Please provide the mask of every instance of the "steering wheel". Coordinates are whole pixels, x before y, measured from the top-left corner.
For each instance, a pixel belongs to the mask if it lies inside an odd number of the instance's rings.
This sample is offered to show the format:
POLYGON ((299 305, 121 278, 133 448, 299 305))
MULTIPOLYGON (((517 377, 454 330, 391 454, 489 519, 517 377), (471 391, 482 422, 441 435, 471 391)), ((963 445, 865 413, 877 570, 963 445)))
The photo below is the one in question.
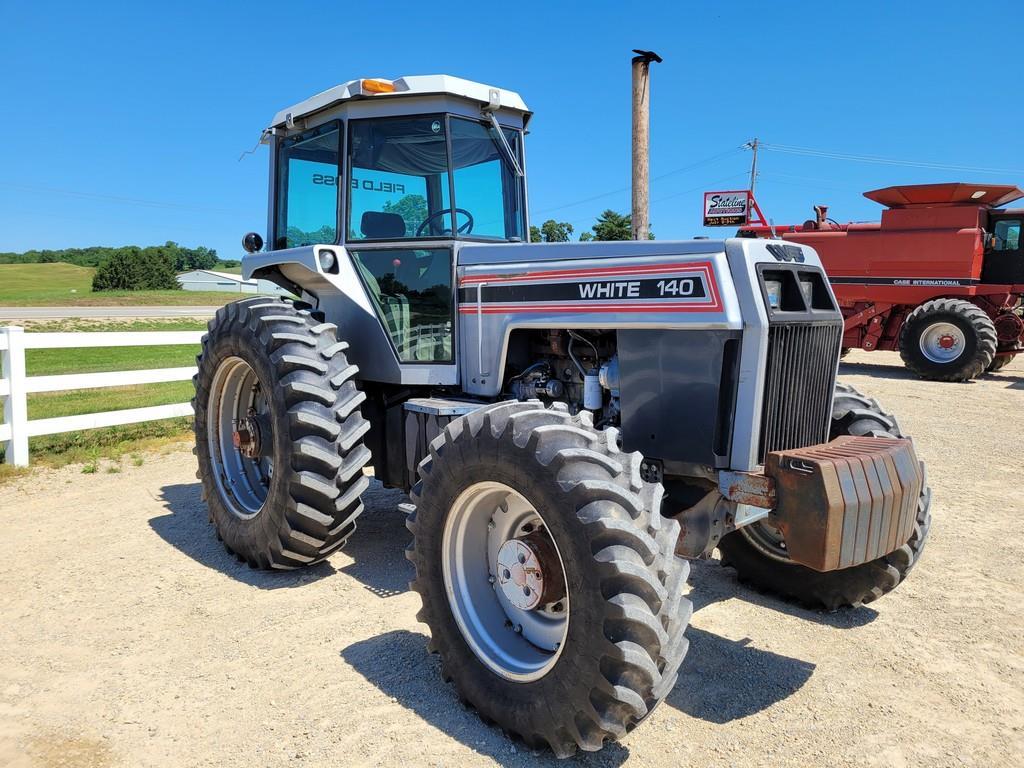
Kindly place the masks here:
MULTIPOLYGON (((415 233, 417 237, 422 236, 424 232, 435 220, 440 218, 449 214, 449 209, 440 209, 428 215, 420 225, 415 233)), ((468 234, 472 232, 474 223, 474 219, 471 213, 465 209, 461 208, 454 208, 456 216, 461 213, 466 217, 467 221, 457 228, 457 234, 468 234)), ((446 234, 446 230, 437 234, 446 234)))

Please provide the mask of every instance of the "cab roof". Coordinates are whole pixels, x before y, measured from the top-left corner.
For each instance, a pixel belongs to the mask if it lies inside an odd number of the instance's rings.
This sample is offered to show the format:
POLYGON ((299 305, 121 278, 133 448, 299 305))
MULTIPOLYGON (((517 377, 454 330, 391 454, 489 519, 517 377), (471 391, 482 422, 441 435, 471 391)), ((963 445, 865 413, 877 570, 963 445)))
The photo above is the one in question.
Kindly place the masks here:
POLYGON ((496 96, 497 103, 493 106, 522 113, 526 124, 531 113, 518 93, 447 75, 419 75, 402 77, 392 80, 381 78, 349 80, 278 112, 274 117, 270 128, 286 127, 296 121, 344 102, 365 99, 384 99, 431 95, 450 95, 477 102, 484 106, 493 103, 496 96))

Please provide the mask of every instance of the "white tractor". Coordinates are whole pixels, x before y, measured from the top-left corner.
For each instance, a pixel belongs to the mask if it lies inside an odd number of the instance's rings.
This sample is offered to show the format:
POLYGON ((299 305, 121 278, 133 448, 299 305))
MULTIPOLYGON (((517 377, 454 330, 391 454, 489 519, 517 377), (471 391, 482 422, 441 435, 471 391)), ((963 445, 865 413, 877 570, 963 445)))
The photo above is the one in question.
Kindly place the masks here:
POLYGON ((672 688, 686 650, 688 558, 707 557, 715 550, 749 584, 810 605, 830 609, 870 602, 896 587, 912 568, 927 537, 929 492, 912 445, 874 401, 835 383, 844 322, 817 256, 811 248, 761 239, 528 244, 524 138, 531 114, 517 93, 446 76, 349 81, 278 113, 263 136, 270 147, 269 249, 255 233, 245 237, 244 277, 270 279, 300 299, 251 298, 224 306, 208 326, 195 383, 196 453, 212 520, 227 549, 256 568, 291 569, 319 562, 342 546, 355 529, 370 468, 379 483, 407 490, 414 582, 444 675, 482 716, 534 746, 547 745, 559 756, 600 748, 640 724, 672 688))

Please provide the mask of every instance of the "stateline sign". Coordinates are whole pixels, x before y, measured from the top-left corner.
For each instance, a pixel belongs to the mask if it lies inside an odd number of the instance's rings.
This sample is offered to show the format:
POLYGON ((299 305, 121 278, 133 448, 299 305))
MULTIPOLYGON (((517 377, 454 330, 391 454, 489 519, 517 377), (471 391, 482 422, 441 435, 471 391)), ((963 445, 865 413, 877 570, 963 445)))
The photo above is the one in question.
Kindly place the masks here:
POLYGON ((703 222, 705 227, 728 226, 741 226, 749 223, 751 210, 751 194, 748 189, 738 191, 728 191, 706 192, 704 196, 704 213, 703 222))

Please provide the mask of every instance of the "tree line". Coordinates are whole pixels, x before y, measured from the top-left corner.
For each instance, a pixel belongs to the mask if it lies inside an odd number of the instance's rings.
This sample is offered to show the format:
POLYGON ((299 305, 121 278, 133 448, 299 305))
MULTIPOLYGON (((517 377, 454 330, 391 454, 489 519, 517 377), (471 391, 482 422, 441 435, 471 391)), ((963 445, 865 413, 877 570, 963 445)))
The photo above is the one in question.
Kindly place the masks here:
POLYGON ((234 268, 240 262, 218 259, 216 250, 202 246, 191 249, 168 240, 164 245, 109 247, 100 246, 54 250, 32 250, 21 253, 0 253, 0 264, 66 263, 98 269, 93 278, 93 290, 175 290, 181 288, 176 278, 178 273, 198 269, 234 268))
MULTIPOLYGON (((606 209, 598 218, 591 230, 581 232, 578 239, 582 242, 595 241, 623 241, 632 239, 631 216, 606 209)), ((531 225, 530 230, 530 242, 571 242, 574 231, 572 224, 549 219, 539 226, 531 225)), ((652 232, 648 239, 655 239, 652 232)))

